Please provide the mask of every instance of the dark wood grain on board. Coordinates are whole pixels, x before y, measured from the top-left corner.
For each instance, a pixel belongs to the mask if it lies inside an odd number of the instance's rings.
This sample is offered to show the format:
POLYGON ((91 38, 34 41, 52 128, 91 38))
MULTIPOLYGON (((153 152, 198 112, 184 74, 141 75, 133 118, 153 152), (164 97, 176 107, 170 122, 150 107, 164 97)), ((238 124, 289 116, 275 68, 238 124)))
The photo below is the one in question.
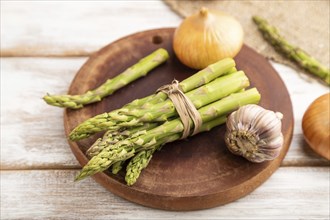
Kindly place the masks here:
MULTIPOLYGON (((130 187, 125 184, 124 173, 114 175, 107 171, 93 176, 96 181, 113 193, 128 200, 147 206, 167 210, 195 210, 209 208, 225 204, 238 199, 248 194, 266 181, 279 166, 287 152, 291 141, 293 129, 293 115, 290 97, 284 84, 279 76, 266 59, 245 45, 235 59, 238 69, 244 70, 251 82, 251 87, 257 87, 262 96, 260 105, 270 110, 282 112, 284 116, 283 120, 282 131, 284 135, 284 145, 280 156, 273 161, 257 164, 249 162, 243 158, 231 154, 226 148, 223 138, 225 130, 225 126, 219 126, 208 132, 202 133, 190 138, 165 145, 160 151, 155 153, 149 165, 142 173, 136 184, 130 187)), ((99 103, 89 105, 79 110, 65 110, 64 121, 66 136, 76 125, 97 114, 116 109, 133 100, 151 94, 159 87, 170 82, 174 79, 181 80, 186 78, 197 71, 188 68, 181 64, 174 55, 172 48, 172 36, 175 28, 164 28, 137 33, 121 39, 108 45, 91 56, 78 72, 69 89, 69 94, 79 94, 96 87, 109 78, 113 77, 142 58, 160 47, 167 49, 170 55, 170 59, 166 63, 150 72, 146 77, 139 79, 116 92, 99 103)), ((85 152, 101 133, 87 139, 76 142, 69 142, 71 149, 82 166, 88 162, 85 152)))

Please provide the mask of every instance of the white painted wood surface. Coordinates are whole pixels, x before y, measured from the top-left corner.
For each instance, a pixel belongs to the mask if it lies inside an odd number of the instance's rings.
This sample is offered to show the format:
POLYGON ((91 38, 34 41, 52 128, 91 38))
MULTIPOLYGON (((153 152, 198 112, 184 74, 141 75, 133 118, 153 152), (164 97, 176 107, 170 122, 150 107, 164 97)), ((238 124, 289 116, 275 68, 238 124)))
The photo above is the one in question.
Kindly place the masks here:
POLYGON ((295 120, 295 126, 293 138, 289 151, 280 168, 269 180, 248 196, 227 205, 207 210, 188 212, 170 212, 143 207, 124 200, 105 190, 91 179, 76 183, 71 182, 80 166, 74 157, 65 139, 63 125, 63 109, 47 106, 40 97, 47 93, 65 93, 73 77, 84 62, 88 59, 87 55, 109 43, 129 34, 148 29, 177 26, 182 19, 175 14, 161 1, 5 1, 1 1, 1 168, 1 206, 0 219, 169 219, 329 219, 329 190, 330 186, 329 161, 322 159, 311 151, 303 139, 301 124, 303 114, 310 103, 319 96, 329 91, 329 88, 306 76, 280 64, 272 63, 287 86, 293 103, 295 120))
POLYGON ((107 44, 127 35, 144 30, 162 27, 173 27, 178 25, 181 20, 179 16, 173 13, 163 2, 150 0, 140 1, 121 1, 117 0, 113 1, 63 1, 3 1, 1 4, 1 12, 3 20, 1 23, 1 56, 76 56, 87 55, 97 50, 107 44))
POLYGON ((6 219, 53 219, 178 219, 250 219, 326 219, 329 215, 329 167, 305 167, 291 168, 280 168, 266 183, 247 196, 229 204, 210 209, 188 212, 179 212, 156 210, 132 203, 112 194, 101 187, 91 179, 87 179, 81 182, 75 183, 71 181, 78 171, 72 170, 31 170, 15 172, 11 171, 1 171, 2 182, 2 196, 1 215, 6 219))

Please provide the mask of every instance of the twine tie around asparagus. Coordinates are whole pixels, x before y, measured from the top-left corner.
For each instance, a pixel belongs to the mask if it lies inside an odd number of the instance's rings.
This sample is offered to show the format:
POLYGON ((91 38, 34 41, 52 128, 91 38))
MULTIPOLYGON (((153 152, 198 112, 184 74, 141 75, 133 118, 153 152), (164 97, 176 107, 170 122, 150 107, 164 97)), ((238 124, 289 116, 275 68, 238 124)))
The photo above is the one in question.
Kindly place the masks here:
POLYGON ((189 98, 184 94, 180 88, 178 80, 173 80, 171 84, 168 84, 163 86, 159 88, 156 92, 164 92, 169 98, 172 101, 175 108, 182 122, 184 128, 183 133, 181 139, 183 139, 187 138, 190 134, 191 123, 193 122, 194 124, 194 129, 192 135, 194 135, 199 132, 200 128, 202 125, 202 119, 199 113, 189 98))

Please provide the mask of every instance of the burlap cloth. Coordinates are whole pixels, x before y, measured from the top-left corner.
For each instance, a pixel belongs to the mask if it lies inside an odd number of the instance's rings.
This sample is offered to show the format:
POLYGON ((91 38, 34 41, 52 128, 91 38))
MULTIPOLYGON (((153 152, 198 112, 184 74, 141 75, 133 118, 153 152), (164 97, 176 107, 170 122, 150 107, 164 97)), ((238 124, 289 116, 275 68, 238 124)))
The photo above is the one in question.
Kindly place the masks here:
POLYGON ((245 33, 244 39, 244 43, 251 47, 268 58, 284 64, 290 65, 296 69, 301 70, 279 54, 263 39, 256 26, 251 19, 252 15, 257 15, 263 17, 271 24, 277 27, 279 31, 288 41, 304 50, 325 65, 330 67, 330 50, 329 46, 330 40, 330 0, 324 0, 253 0, 210 0, 206 1, 198 0, 164 0, 173 10, 183 17, 190 15, 199 11, 202 6, 213 9, 224 11, 238 19, 242 25, 245 33))

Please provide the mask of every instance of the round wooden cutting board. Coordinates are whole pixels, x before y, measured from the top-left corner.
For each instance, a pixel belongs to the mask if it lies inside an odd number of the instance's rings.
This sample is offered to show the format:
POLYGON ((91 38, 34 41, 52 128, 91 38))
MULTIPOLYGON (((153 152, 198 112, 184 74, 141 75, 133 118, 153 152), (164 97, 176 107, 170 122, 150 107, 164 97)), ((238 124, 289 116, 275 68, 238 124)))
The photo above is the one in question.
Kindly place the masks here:
MULTIPOLYGON (((165 145, 161 150, 155 153, 147 168, 143 170, 136 184, 130 187, 125 184, 124 178, 125 172, 114 175, 107 171, 93 176, 96 181, 113 193, 128 200, 147 206, 167 210, 195 210, 209 208, 225 204, 243 197, 255 189, 270 177, 279 166, 287 152, 291 141, 293 129, 293 115, 290 97, 284 84, 279 76, 266 59, 247 46, 243 46, 242 50, 235 58, 238 70, 243 70, 250 79, 251 87, 256 87, 262 95, 260 105, 265 108, 283 113, 282 130, 284 137, 284 145, 280 156, 273 161, 256 164, 234 155, 227 150, 223 138, 225 130, 225 125, 219 126, 208 132, 202 133, 190 138, 165 145)), ((171 58, 165 63, 155 69, 145 77, 139 79, 116 92, 99 103, 89 105, 79 110, 64 110, 64 123, 67 136, 78 124, 89 118, 98 114, 116 109, 133 100, 153 93, 162 85, 170 83, 173 79, 182 80, 197 72, 182 65, 177 59, 172 49, 172 38, 175 28, 164 28, 137 33, 121 39, 105 47, 91 56, 78 72, 69 89, 69 94, 79 94, 96 87, 103 83, 106 79, 114 77, 146 55, 161 47, 167 49, 171 58)), ((69 141, 72 151, 82 166, 88 162, 85 152, 101 133, 87 139, 76 142, 69 141)))

